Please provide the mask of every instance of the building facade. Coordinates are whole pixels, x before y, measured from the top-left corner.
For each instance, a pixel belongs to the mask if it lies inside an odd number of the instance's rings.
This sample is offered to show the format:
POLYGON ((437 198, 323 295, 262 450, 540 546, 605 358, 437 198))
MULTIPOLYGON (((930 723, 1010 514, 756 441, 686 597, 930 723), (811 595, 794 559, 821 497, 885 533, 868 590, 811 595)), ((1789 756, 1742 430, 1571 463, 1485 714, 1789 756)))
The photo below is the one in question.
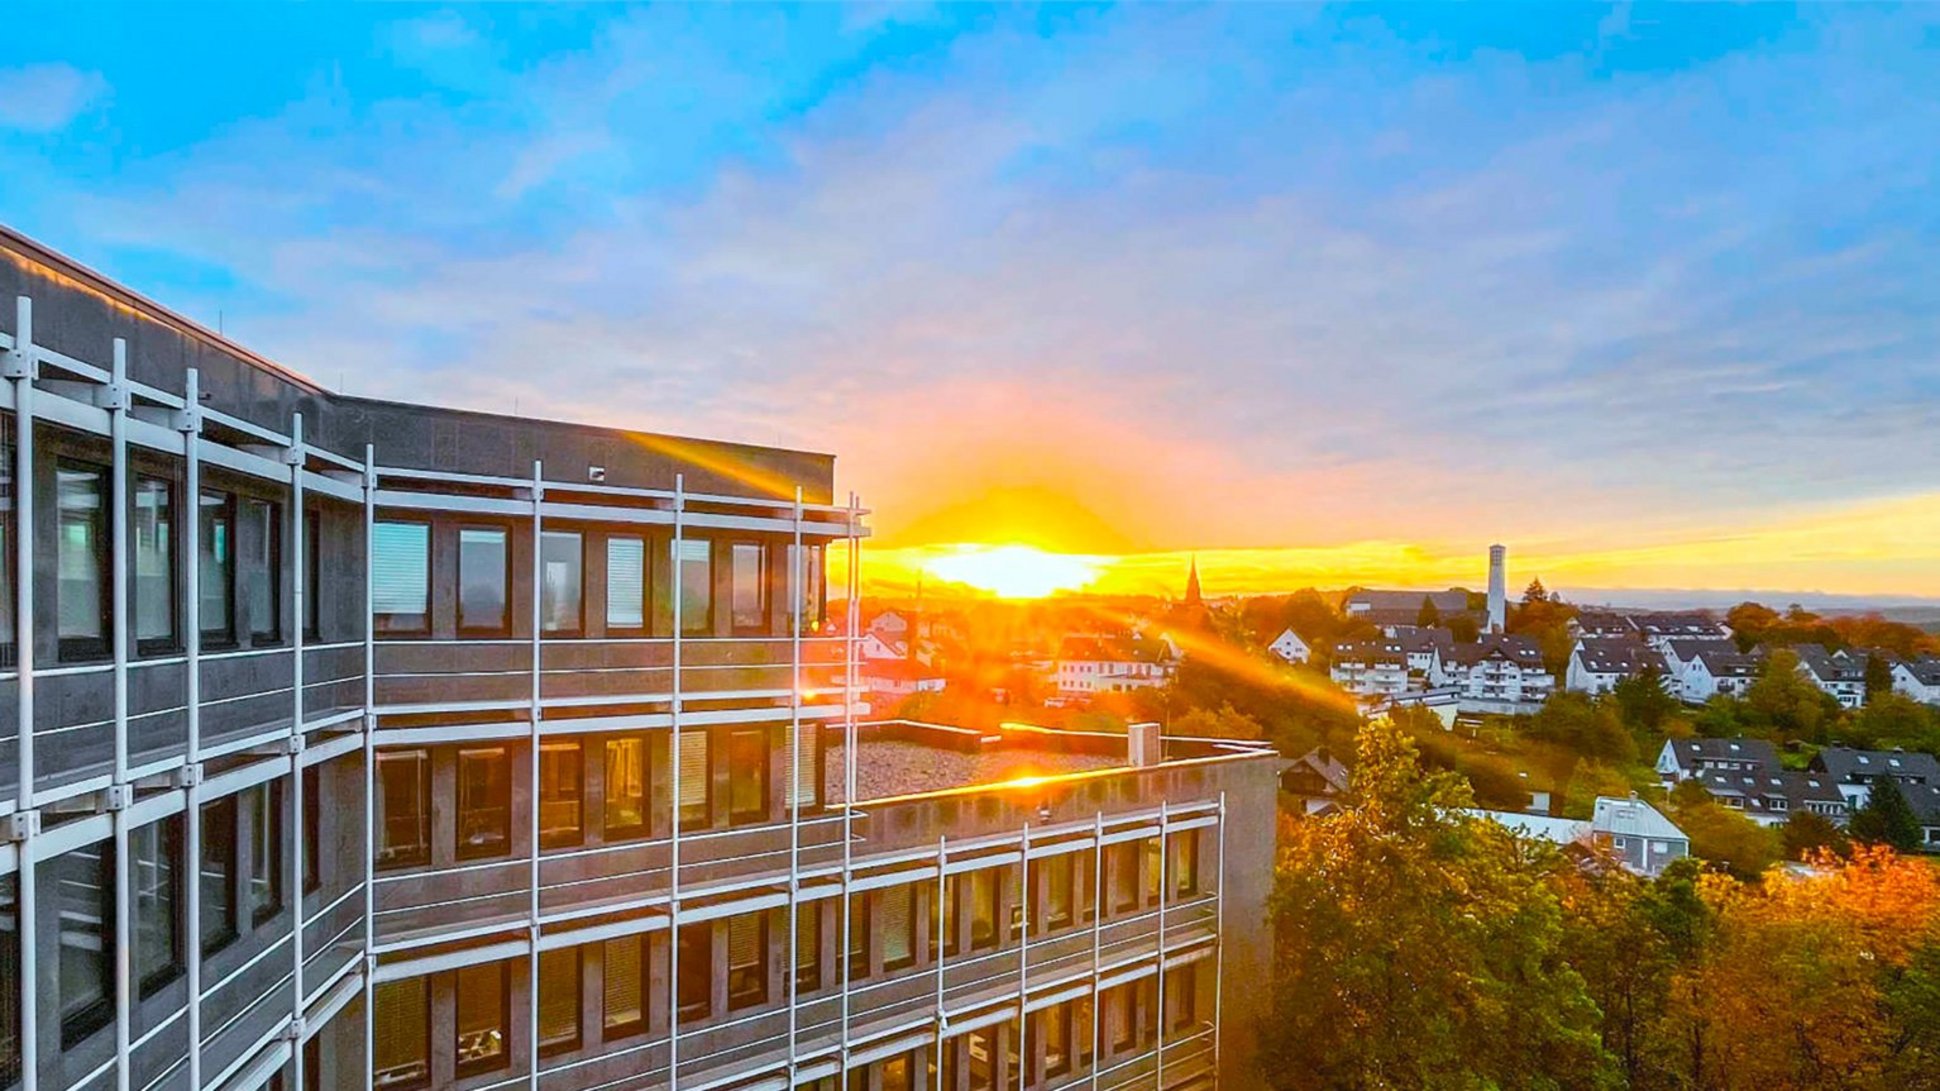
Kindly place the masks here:
POLYGON ((1247 749, 1176 739, 1073 759, 1094 740, 863 736, 854 640, 826 618, 825 556, 865 535, 862 510, 833 498, 833 459, 821 455, 341 397, 15 234, 0 231, 0 464, 6 477, 0 557, 0 1089, 464 1088, 982 1088, 1247 1086, 1251 997, 1221 983, 1264 973, 1270 847, 1225 839, 1229 812, 1267 825, 1275 791, 1272 759, 1247 749), (878 743, 957 755, 958 782, 871 785, 878 743), (985 770, 1022 767, 1041 775, 992 779, 985 770))

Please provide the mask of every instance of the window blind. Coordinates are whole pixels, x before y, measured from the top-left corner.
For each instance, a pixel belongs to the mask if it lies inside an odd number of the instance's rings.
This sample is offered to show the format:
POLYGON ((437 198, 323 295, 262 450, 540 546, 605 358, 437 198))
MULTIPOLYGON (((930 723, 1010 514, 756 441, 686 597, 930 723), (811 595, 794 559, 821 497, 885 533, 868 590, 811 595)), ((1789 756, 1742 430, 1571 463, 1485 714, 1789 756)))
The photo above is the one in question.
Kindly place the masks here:
POLYGON ((607 540, 607 625, 616 628, 642 628, 645 623, 645 551, 643 538, 613 537, 607 540))
POLYGON ((372 584, 372 610, 377 614, 425 615, 428 607, 429 525, 408 523, 377 523, 373 529, 372 584))
POLYGON ((799 726, 799 754, 793 788, 793 804, 805 808, 814 806, 819 799, 817 772, 819 766, 818 753, 821 742, 821 732, 817 724, 805 724, 799 726))
POLYGON ((708 733, 701 731, 682 732, 680 743, 679 784, 679 803, 682 808, 705 807, 708 797, 709 762, 708 757, 708 733))

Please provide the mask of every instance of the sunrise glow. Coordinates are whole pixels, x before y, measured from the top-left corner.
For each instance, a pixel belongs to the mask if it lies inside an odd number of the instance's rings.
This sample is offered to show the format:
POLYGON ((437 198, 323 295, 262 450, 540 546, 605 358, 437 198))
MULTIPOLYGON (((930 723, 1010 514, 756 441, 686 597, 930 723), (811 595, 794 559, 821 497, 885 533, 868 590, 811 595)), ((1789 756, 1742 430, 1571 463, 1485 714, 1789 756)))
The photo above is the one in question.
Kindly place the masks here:
POLYGON ((1056 592, 1081 590, 1097 576, 1098 565, 1085 556, 1052 553, 1022 545, 982 546, 953 546, 923 560, 922 569, 932 577, 1010 599, 1042 598, 1056 592))

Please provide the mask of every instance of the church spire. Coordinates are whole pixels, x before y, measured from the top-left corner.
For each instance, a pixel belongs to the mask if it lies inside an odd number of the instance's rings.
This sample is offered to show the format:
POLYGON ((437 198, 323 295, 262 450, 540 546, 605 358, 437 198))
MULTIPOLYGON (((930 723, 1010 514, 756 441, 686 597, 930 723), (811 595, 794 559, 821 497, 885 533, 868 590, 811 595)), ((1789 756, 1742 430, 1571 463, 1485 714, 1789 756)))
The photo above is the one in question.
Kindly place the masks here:
POLYGON ((1190 606, 1197 606, 1202 604, 1202 598, 1200 581, 1196 565, 1196 553, 1191 559, 1187 584, 1185 592, 1184 603, 1190 606))

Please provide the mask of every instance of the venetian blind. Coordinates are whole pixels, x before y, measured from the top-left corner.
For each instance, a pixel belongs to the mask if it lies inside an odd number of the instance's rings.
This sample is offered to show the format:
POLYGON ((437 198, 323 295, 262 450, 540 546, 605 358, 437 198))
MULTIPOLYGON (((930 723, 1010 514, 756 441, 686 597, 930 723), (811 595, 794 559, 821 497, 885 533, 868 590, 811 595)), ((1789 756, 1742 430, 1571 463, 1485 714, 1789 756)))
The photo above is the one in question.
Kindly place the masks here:
POLYGON ((640 628, 644 626, 645 580, 645 551, 643 539, 631 537, 612 537, 607 540, 607 625, 616 628, 640 628))

